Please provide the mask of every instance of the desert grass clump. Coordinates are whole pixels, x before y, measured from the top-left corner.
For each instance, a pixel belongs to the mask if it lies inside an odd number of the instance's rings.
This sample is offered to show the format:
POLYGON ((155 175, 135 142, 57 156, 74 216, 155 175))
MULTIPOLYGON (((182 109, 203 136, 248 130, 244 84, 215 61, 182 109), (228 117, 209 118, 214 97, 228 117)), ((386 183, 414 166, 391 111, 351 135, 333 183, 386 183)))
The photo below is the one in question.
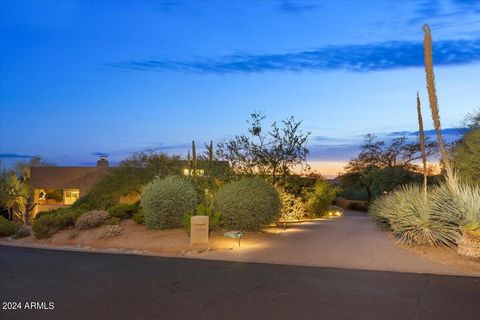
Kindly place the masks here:
POLYGON ((421 186, 417 185, 404 185, 393 192, 383 196, 374 201, 370 208, 371 214, 378 223, 380 222, 390 227, 394 234, 403 242, 409 245, 414 244, 422 245, 445 246, 450 247, 454 246, 459 235, 458 227, 447 217, 432 209, 430 198, 425 201, 421 186))

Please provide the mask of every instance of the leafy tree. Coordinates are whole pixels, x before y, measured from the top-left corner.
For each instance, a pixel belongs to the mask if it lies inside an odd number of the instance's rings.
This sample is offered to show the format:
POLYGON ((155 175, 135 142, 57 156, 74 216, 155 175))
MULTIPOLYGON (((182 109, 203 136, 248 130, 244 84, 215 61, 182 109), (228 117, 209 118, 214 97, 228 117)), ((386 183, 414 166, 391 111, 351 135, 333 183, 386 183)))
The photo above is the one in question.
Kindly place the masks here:
MULTIPOLYGON (((354 187, 363 188, 367 195, 368 201, 371 201, 375 193, 392 190, 397 186, 409 182, 418 178, 419 167, 414 162, 422 158, 419 142, 409 142, 405 136, 394 138, 388 146, 385 141, 379 140, 373 135, 369 134, 365 136, 364 143, 358 156, 350 161, 345 168, 345 172, 340 177, 340 182, 343 187, 349 188, 354 187)), ((425 152, 426 156, 434 155, 437 151, 437 144, 426 139, 425 144, 425 152)))
POLYGON ((252 113, 249 123, 248 135, 243 134, 223 143, 218 144, 217 155, 222 159, 228 160, 232 165, 236 172, 248 175, 256 175, 256 174, 269 176, 274 183, 280 177, 280 183, 285 184, 286 179, 293 168, 297 166, 306 167, 306 158, 308 154, 308 150, 306 146, 310 132, 305 133, 300 129, 301 121, 296 121, 293 116, 283 120, 279 125, 275 121, 270 127, 270 131, 265 131, 263 123, 266 117, 259 113, 252 113))
POLYGON ((467 129, 461 139, 455 143, 452 149, 452 156, 454 167, 458 172, 464 181, 480 185, 480 110, 477 111, 467 116, 464 125, 467 129))
POLYGON ((28 161, 19 161, 15 164, 14 169, 8 170, 4 170, 0 178, 0 203, 2 207, 7 208, 9 215, 8 219, 12 219, 15 217, 27 224, 29 223, 30 217, 30 213, 35 206, 33 192, 33 188, 31 184, 30 168, 37 166, 53 166, 53 163, 46 161, 36 155, 28 161))

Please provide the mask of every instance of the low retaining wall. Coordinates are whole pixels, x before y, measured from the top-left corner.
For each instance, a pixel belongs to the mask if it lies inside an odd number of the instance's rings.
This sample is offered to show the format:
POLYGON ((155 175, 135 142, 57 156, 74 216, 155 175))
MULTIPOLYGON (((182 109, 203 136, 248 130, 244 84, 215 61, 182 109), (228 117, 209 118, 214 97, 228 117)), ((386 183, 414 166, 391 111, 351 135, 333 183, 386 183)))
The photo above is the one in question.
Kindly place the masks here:
POLYGON ((368 207, 368 203, 367 201, 357 200, 351 200, 340 197, 337 197, 335 201, 336 205, 344 209, 350 209, 354 210, 367 211, 368 207))

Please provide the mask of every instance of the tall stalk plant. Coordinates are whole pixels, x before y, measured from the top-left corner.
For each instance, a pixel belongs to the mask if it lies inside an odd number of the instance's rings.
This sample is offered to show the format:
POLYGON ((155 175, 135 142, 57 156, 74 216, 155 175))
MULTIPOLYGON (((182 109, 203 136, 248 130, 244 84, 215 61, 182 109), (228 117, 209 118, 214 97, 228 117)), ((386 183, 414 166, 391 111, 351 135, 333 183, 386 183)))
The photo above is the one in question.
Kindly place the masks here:
POLYGON ((424 196, 424 200, 426 203, 428 199, 427 178, 427 160, 425 148, 425 136, 423 124, 423 119, 421 111, 421 103, 418 91, 417 93, 417 114, 419 126, 419 135, 421 154, 422 158, 423 170, 423 186, 424 196))
POLYGON ((447 182, 453 189, 455 180, 453 172, 447 153, 444 140, 441 131, 441 126, 438 103, 435 85, 435 77, 433 67, 432 38, 429 25, 425 24, 422 28, 425 34, 424 37, 424 60, 426 76, 427 88, 432 118, 437 135, 439 145, 443 164, 444 165, 447 177, 447 182))

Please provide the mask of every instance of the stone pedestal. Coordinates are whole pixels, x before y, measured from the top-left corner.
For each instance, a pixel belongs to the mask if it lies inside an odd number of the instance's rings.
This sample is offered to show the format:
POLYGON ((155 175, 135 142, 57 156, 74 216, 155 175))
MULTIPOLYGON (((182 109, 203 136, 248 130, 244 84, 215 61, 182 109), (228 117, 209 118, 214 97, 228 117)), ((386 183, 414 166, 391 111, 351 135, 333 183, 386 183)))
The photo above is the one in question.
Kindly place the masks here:
POLYGON ((209 240, 209 217, 207 216, 192 216, 191 219, 191 223, 190 242, 192 245, 195 244, 207 244, 209 240))

